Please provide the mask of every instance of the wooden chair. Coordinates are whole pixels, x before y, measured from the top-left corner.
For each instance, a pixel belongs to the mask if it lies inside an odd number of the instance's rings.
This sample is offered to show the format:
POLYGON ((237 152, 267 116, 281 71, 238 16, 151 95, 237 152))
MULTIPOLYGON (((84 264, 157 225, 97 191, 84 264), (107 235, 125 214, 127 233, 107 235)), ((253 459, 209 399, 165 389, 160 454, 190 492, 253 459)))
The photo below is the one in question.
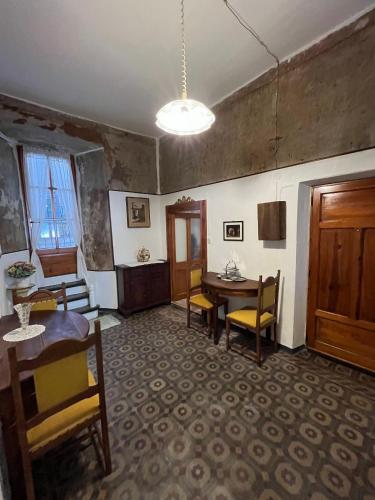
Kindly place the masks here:
POLYGON ((228 312, 228 300, 222 297, 218 297, 216 298, 206 292, 202 294, 202 277, 205 269, 201 266, 191 267, 188 273, 187 311, 187 327, 191 329, 191 305, 198 307, 205 313, 207 314, 208 332, 208 336, 211 337, 215 313, 216 315, 219 307, 224 306, 225 314, 228 312))
POLYGON ((63 340, 49 346, 37 357, 18 361, 16 347, 9 348, 8 353, 16 420, 16 427, 20 448, 28 500, 35 500, 32 471, 32 461, 84 430, 89 431, 79 439, 90 438, 106 474, 111 474, 111 462, 105 398, 100 322, 96 321, 94 334, 83 340, 63 340), (21 391, 20 374, 26 371, 34 371, 34 378, 37 407, 37 414, 29 418, 25 414, 24 404, 21 391), (87 366, 87 351, 91 346, 95 346, 98 384, 87 366), (96 426, 97 420, 101 420, 101 437, 96 426), (95 437, 99 441, 104 458, 103 462, 95 437))
POLYGON ((36 291, 29 295, 24 297, 16 295, 13 300, 14 305, 21 303, 33 303, 32 311, 57 310, 58 300, 61 297, 63 301, 65 311, 69 310, 68 309, 67 304, 66 287, 65 283, 62 283, 61 290, 54 292, 47 290, 40 290, 36 291))
POLYGON ((280 275, 280 270, 278 270, 276 277, 268 277, 263 283, 262 276, 259 276, 259 282, 257 298, 257 305, 256 309, 249 307, 234 311, 226 315, 226 335, 227 339, 226 344, 227 350, 231 349, 230 340, 231 323, 242 326, 256 334, 256 353, 255 358, 259 367, 261 364, 261 331, 266 328, 273 328, 274 348, 276 352, 278 346, 277 339, 277 325, 278 303, 278 298, 280 275))

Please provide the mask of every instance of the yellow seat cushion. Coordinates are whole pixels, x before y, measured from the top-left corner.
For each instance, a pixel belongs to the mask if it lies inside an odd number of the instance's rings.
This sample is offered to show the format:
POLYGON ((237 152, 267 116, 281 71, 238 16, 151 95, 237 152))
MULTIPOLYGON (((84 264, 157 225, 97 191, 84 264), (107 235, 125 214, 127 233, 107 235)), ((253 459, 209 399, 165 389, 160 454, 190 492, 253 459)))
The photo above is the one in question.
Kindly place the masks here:
POLYGON ((57 303, 56 299, 50 299, 46 300, 41 300, 34 303, 33 302, 32 308, 31 310, 35 312, 36 311, 52 311, 57 310, 57 303))
POLYGON ((215 306, 214 305, 204 294, 198 294, 190 297, 190 304, 192 304, 200 308, 207 310, 211 309, 215 306))
MULTIPOLYGON (((248 326, 252 328, 256 328, 257 311, 253 309, 243 309, 237 310, 232 312, 227 315, 227 319, 228 318, 235 322, 237 321, 248 326)), ((269 321, 275 317, 271 314, 266 312, 261 315, 260 322, 261 327, 269 321)))
MULTIPOLYGON (((27 438, 32 452, 52 441, 56 439, 63 434, 100 412, 99 405, 99 395, 92 396, 70 406, 46 419, 40 424, 27 431, 27 438)), ((88 374, 89 386, 96 385, 95 377, 89 369, 88 374)))

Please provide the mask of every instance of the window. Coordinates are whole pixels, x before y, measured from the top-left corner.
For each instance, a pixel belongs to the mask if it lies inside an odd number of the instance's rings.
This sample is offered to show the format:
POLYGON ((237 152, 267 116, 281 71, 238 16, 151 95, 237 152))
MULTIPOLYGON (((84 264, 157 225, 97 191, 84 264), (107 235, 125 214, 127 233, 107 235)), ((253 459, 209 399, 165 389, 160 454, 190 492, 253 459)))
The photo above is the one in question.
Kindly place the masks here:
POLYGON ((75 228, 77 215, 74 183, 69 156, 60 155, 34 150, 26 150, 24 157, 25 180, 32 246, 39 250, 66 248, 76 247, 75 228))

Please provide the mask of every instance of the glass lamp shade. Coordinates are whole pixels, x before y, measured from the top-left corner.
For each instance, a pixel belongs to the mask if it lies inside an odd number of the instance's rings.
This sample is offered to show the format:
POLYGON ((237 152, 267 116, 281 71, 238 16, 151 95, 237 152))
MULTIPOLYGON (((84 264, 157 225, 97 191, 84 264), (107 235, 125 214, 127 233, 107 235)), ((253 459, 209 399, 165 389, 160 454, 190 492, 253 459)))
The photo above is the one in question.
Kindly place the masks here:
POLYGON ((186 98, 170 102, 160 109, 156 116, 156 124, 159 128, 168 133, 178 135, 192 135, 201 133, 209 129, 215 120, 215 115, 201 102, 191 99, 186 98))

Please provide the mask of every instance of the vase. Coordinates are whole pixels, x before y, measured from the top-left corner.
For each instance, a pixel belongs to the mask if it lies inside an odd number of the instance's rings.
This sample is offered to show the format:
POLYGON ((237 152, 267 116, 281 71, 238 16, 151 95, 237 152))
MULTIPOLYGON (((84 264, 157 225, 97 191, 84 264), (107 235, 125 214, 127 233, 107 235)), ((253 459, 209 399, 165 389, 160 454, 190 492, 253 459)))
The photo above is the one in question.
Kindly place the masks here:
POLYGON ((144 247, 143 247, 141 248, 140 248, 137 254, 137 258, 138 262, 148 262, 150 258, 150 251, 144 247))
POLYGON ((26 276, 28 277, 20 278, 13 278, 9 277, 9 281, 10 285, 18 289, 27 288, 30 286, 31 278, 31 276, 26 276))
POLYGON ((21 328, 25 332, 29 324, 30 313, 32 308, 32 303, 21 303, 14 306, 14 309, 17 313, 20 322, 21 328))

